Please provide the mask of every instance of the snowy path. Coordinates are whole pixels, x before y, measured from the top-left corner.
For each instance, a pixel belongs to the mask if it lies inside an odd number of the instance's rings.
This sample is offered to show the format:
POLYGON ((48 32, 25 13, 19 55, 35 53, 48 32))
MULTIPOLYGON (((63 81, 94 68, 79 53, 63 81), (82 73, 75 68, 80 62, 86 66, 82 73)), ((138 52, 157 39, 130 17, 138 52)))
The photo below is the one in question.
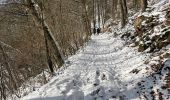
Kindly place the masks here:
POLYGON ((56 76, 47 84, 42 87, 38 90, 21 99, 24 100, 125 100, 129 100, 133 99, 138 100, 139 98, 138 90, 138 86, 136 86, 137 82, 144 78, 143 72, 141 70, 137 75, 133 73, 130 73, 133 69, 138 68, 138 70, 143 69, 146 67, 143 63, 146 58, 143 54, 137 52, 133 49, 125 46, 125 42, 118 38, 113 38, 112 34, 108 34, 104 33, 106 34, 96 35, 92 36, 92 38, 87 44, 84 49, 79 51, 76 55, 72 56, 68 59, 71 65, 64 70, 59 72, 60 74, 56 76))

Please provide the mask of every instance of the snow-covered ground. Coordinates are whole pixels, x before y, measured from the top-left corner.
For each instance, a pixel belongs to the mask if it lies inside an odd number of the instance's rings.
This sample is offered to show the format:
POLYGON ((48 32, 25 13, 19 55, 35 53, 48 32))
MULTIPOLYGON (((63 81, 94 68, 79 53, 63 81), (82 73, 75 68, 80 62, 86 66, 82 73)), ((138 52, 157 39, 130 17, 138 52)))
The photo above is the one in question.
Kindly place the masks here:
MULTIPOLYGON (((22 98, 21 100, 140 100, 138 99, 144 100, 146 93, 145 95, 141 94, 141 87, 139 82, 146 81, 147 85, 151 84, 147 78, 149 75, 146 74, 148 65, 145 65, 144 62, 148 57, 145 53, 139 53, 133 48, 126 46, 124 41, 122 41, 119 37, 115 38, 112 33, 105 33, 98 35, 93 35, 90 40, 84 48, 84 49, 79 51, 76 55, 72 56, 68 59, 69 63, 65 70, 59 71, 57 75, 48 83, 37 90, 22 98)), ((149 96, 146 97, 150 98, 149 96)))
MULTIPOLYGON (((20 100, 170 100, 169 92, 165 89, 166 83, 166 78, 168 71, 166 66, 170 67, 169 60, 168 61, 161 59, 161 55, 156 53, 146 54, 147 50, 142 53, 137 52, 137 48, 132 45, 133 43, 128 46, 126 42, 130 40, 121 40, 120 38, 121 34, 129 32, 133 34, 136 32, 133 25, 133 20, 138 16, 143 15, 149 17, 155 15, 159 15, 158 19, 160 23, 164 22, 166 13, 162 10, 168 7, 169 0, 157 0, 158 3, 151 6, 153 10, 152 12, 137 13, 129 18, 128 24, 122 29, 120 28, 120 24, 112 26, 112 33, 102 33, 99 35, 93 35, 90 40, 83 49, 79 50, 76 55, 69 57, 68 62, 65 68, 60 70, 56 76, 52 78, 50 82, 38 89, 24 97, 20 100), (115 33, 119 36, 115 37, 113 33, 115 33), (165 62, 165 67, 163 67, 163 62, 165 62)), ((161 34, 159 25, 153 28, 154 33, 150 35, 152 36, 161 34)), ((168 45, 166 49, 170 50, 168 45)), ((153 3, 157 1, 152 0, 153 3)), ((109 19, 107 23, 111 22, 109 19)), ((161 51, 164 52, 164 50, 161 51)))

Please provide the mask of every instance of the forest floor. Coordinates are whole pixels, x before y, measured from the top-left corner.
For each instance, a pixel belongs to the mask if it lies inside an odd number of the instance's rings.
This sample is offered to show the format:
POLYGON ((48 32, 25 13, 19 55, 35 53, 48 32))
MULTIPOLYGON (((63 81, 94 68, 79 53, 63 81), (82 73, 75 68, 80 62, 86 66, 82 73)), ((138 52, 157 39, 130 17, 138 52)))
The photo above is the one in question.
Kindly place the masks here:
POLYGON ((69 57, 67 65, 64 70, 60 70, 56 76, 51 79, 51 81, 37 90, 22 98, 21 100, 143 100, 152 98, 152 90, 154 90, 153 84, 151 80, 152 80, 148 71, 148 65, 145 64, 145 60, 149 58, 149 54, 144 53, 140 53, 134 48, 127 46, 125 41, 121 40, 119 36, 115 37, 112 33, 102 33, 98 35, 92 35, 91 39, 86 45, 83 49, 79 50, 76 55, 69 57))

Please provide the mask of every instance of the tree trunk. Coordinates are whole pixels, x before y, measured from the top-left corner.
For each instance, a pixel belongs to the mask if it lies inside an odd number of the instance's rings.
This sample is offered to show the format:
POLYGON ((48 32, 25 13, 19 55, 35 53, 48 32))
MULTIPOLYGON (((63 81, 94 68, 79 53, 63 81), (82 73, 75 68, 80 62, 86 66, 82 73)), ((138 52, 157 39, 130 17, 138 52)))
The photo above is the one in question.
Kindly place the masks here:
POLYGON ((148 4, 147 1, 148 0, 141 0, 141 8, 143 13, 146 9, 148 4))
POLYGON ((121 17, 121 27, 124 27, 126 23, 126 20, 125 17, 126 19, 125 15, 126 17, 125 13, 122 0, 119 0, 120 9, 121 9, 120 13, 121 17))
POLYGON ((118 0, 112 0, 112 18, 115 19, 119 16, 117 14, 118 10, 117 5, 119 5, 118 2, 118 0))
MULTIPOLYGON (((58 67, 61 67, 64 63, 64 57, 63 53, 62 53, 59 45, 55 38, 46 22, 45 22, 43 14, 41 11, 40 7, 38 6, 37 5, 34 0, 28 0, 29 5, 31 5, 28 7, 31 7, 32 12, 36 19, 37 19, 39 23, 42 23, 42 25, 44 33, 45 38, 47 39, 53 48, 54 50, 55 56, 58 58, 56 62, 57 62, 58 67)), ((48 59, 47 63, 48 63, 51 71, 53 70, 50 66, 52 66, 51 63, 52 63, 51 60, 52 62, 51 58, 49 58, 47 57, 47 61, 48 59)), ((49 52, 47 52, 47 56, 48 55, 49 52)))
MULTIPOLYGON (((3 57, 5 66, 8 73, 12 82, 12 87, 16 90, 18 87, 17 81, 13 72, 14 71, 10 71, 12 70, 10 64, 9 63, 8 56, 5 51, 1 43, 0 44, 0 48, 2 52, 3 57)), ((13 93, 13 90, 12 91, 13 93)))
POLYGON ((95 4, 95 0, 93 0, 93 32, 95 35, 96 31, 95 27, 96 29, 96 9, 95 11, 96 7, 95 4))
POLYGON ((104 22, 105 18, 105 1, 107 2, 107 0, 102 0, 101 1, 101 15, 102 25, 102 29, 104 29, 104 25, 105 21, 104 22))
POLYGON ((98 13, 97 11, 98 15, 98 27, 100 30, 100 0, 98 0, 97 3, 98 13))
POLYGON ((6 93, 5 84, 7 84, 3 81, 5 80, 3 73, 4 71, 2 67, 3 67, 3 64, 2 66, 0 62, 0 93, 1 91, 0 96, 0 100, 4 100, 2 99, 6 100, 6 93))
POLYGON ((133 0, 133 6, 135 10, 135 11, 139 10, 140 7, 139 6, 140 0, 133 0))
POLYGON ((81 0, 83 12, 82 17, 83 15, 84 22, 86 27, 88 39, 89 39, 91 35, 92 35, 90 22, 87 9, 86 6, 86 0, 81 0))
POLYGON ((122 0, 123 6, 124 11, 123 9, 124 13, 125 17, 124 15, 125 19, 127 19, 128 11, 127 7, 127 3, 126 0, 122 0))

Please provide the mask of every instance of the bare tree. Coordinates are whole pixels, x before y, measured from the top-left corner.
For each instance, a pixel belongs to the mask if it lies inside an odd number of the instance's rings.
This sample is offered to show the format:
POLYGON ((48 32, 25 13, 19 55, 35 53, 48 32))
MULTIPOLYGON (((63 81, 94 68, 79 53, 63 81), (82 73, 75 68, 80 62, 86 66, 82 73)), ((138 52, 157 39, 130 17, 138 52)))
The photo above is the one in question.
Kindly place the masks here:
POLYGON ((143 13, 146 9, 148 4, 147 1, 148 0, 141 0, 141 8, 143 13))
POLYGON ((89 39, 89 35, 90 37, 92 33, 91 32, 91 27, 89 18, 88 14, 87 5, 87 0, 81 0, 82 9, 83 9, 82 17, 84 20, 84 21, 86 28, 88 34, 87 35, 89 39))
POLYGON ((124 27, 126 23, 127 15, 127 8, 126 1, 124 0, 119 0, 120 9, 121 11, 120 10, 121 16, 121 26, 124 27))
POLYGON ((115 19, 116 18, 117 8, 118 0, 112 0, 112 18, 115 19))
MULTIPOLYGON (((55 49, 55 54, 58 59, 56 60, 58 61, 56 61, 59 67, 63 65, 64 63, 64 55, 62 53, 59 45, 52 33, 49 27, 44 19, 44 14, 41 14, 44 12, 41 12, 41 10, 38 4, 35 4, 37 3, 33 0, 28 0, 28 4, 29 3, 32 10, 33 14, 40 23, 42 23, 42 26, 44 31, 44 35, 46 39, 46 41, 48 40, 53 48, 55 49)), ((48 64, 51 71, 53 74, 52 61, 50 58, 51 57, 48 57, 47 56, 48 62, 48 64)), ((47 51, 47 55, 49 56, 49 53, 48 50, 47 51)), ((47 49, 48 49, 49 48, 45 48, 47 49)), ((46 44, 47 46, 47 43, 46 44)))

